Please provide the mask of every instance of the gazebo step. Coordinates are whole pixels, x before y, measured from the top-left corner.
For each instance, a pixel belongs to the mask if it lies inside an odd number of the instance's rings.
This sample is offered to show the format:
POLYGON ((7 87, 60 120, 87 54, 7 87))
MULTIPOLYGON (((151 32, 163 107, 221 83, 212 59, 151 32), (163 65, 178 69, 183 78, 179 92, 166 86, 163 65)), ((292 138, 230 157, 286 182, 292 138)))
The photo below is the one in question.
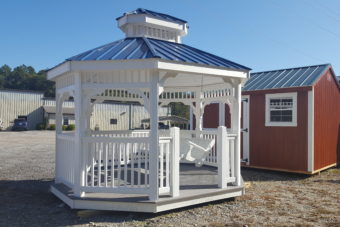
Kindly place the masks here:
POLYGON ((53 184, 51 187, 51 192, 73 209, 83 209, 106 210, 137 212, 155 213, 189 206, 240 196, 244 194, 244 186, 229 186, 224 189, 217 188, 217 185, 194 185, 181 187, 180 196, 174 198, 167 196, 161 196, 159 200, 155 202, 149 201, 147 195, 117 194, 93 193, 87 193, 85 197, 79 198, 73 196, 72 189, 63 184, 53 184))

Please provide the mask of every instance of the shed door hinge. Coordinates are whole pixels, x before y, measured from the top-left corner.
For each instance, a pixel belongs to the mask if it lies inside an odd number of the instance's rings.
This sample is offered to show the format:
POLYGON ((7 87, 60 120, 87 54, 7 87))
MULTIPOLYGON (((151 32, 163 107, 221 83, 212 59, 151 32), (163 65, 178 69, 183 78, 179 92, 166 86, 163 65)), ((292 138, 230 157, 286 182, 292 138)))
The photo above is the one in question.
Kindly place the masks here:
POLYGON ((248 128, 243 128, 245 129, 241 129, 241 132, 248 132, 248 128))
POLYGON ((244 102, 248 103, 248 98, 242 98, 242 102, 244 102))

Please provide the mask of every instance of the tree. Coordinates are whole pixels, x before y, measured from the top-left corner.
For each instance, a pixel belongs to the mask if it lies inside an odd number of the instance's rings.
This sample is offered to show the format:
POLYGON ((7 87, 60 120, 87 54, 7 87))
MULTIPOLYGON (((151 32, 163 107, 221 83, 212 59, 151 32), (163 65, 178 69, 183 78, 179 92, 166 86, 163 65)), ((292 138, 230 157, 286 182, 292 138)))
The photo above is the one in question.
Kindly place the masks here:
POLYGON ((189 106, 187 106, 182 103, 179 103, 175 102, 177 103, 173 102, 175 103, 170 103, 169 105, 171 108, 171 115, 182 117, 188 119, 189 119, 190 112, 189 110, 189 106))
POLYGON ((5 79, 11 72, 11 68, 7 65, 6 64, 1 67, 0 68, 0 89, 6 88, 5 87, 5 79))
POLYGON ((23 65, 16 67, 12 70, 8 65, 3 65, 0 69, 0 89, 3 88, 25 90, 43 91, 46 97, 55 97, 55 82, 47 80, 47 70, 42 70, 37 73, 33 67, 29 66, 23 65))

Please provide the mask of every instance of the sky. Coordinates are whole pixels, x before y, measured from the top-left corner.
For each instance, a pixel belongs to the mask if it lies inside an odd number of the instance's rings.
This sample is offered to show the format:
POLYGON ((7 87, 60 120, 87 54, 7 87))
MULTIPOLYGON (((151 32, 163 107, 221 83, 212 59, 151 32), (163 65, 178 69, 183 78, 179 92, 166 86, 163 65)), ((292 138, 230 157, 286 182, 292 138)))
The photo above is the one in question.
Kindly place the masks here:
POLYGON ((16 0, 0 0, 0 66, 4 64, 14 67, 23 64, 33 66, 37 71, 50 68, 62 62, 67 58, 88 50, 116 40, 122 39, 124 35, 117 26, 115 18, 138 7, 168 14, 188 21, 189 27, 188 35, 183 38, 183 43, 211 53, 251 68, 253 72, 327 63, 331 63, 336 74, 340 76, 340 0, 208 0, 173 0, 169 1, 153 0, 127 0, 123 1, 109 0, 16 0))

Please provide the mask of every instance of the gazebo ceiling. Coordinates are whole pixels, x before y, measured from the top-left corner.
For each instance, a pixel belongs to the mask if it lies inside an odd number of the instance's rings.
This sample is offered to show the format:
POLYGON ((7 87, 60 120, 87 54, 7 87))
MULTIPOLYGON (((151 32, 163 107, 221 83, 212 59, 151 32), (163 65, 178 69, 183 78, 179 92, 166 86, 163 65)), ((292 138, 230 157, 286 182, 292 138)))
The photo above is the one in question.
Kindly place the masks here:
POLYGON ((248 71, 250 68, 206 52, 189 46, 184 44, 144 37, 136 37, 132 38, 127 38, 110 43, 90 50, 67 59, 67 61, 89 61, 112 60, 148 59, 152 58, 156 58, 178 62, 191 63, 216 67, 221 67, 231 69, 248 71))

